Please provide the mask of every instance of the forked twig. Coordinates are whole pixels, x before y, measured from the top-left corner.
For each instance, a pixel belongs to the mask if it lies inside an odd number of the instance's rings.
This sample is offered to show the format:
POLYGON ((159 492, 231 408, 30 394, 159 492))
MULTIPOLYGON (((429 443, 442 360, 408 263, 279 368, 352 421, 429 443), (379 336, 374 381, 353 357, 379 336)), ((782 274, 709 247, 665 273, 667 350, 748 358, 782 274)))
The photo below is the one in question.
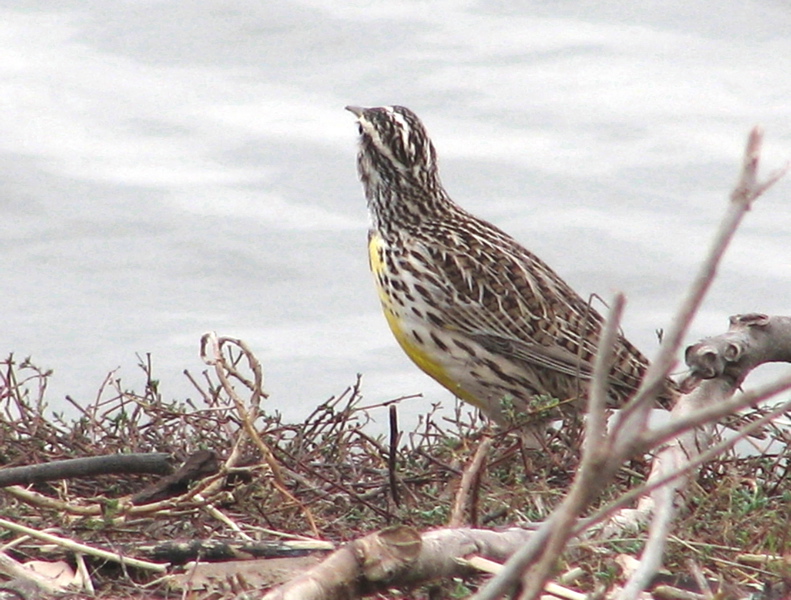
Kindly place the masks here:
POLYGON ((314 535, 319 536, 319 531, 311 512, 287 488, 281 472, 280 465, 270 449, 260 436, 254 425, 257 414, 259 399, 268 395, 263 391, 263 379, 262 370, 259 362, 252 352, 242 340, 228 337, 219 337, 214 333, 208 333, 201 337, 201 356, 206 364, 213 366, 224 390, 233 401, 243 426, 244 431, 258 448, 272 473, 275 487, 286 497, 303 511, 314 535), (250 382, 241 376, 233 365, 226 358, 222 347, 227 344, 238 347, 246 358, 255 378, 254 382, 250 382), (248 410, 229 379, 229 373, 239 379, 252 391, 250 405, 253 415, 248 410))
MULTIPOLYGON (((754 201, 786 172, 789 167, 771 175, 765 183, 756 182, 762 136, 761 130, 755 127, 749 136, 740 178, 710 249, 666 333, 657 356, 649 368, 635 398, 623 409, 621 417, 611 433, 598 445, 591 436, 586 443, 586 449, 597 446, 599 450, 585 459, 566 498, 525 545, 506 564, 502 573, 491 580, 474 596, 474 600, 494 600, 514 589, 519 581, 523 583, 522 600, 533 600, 539 597, 555 565, 558 556, 570 538, 579 531, 574 527, 579 514, 610 480, 620 465, 636 451, 645 449, 641 443, 647 427, 649 413, 658 389, 673 367, 676 353, 691 322, 715 276, 717 266, 743 217, 754 201), (596 477, 591 477, 590 465, 597 465, 596 477)), ((598 411, 600 389, 607 384, 596 379, 607 375, 601 368, 612 351, 612 344, 605 343, 612 330, 617 328, 617 314, 611 311, 597 352, 596 367, 592 387, 592 406, 598 411)), ((597 436, 601 426, 599 415, 594 413, 592 421, 597 436)))

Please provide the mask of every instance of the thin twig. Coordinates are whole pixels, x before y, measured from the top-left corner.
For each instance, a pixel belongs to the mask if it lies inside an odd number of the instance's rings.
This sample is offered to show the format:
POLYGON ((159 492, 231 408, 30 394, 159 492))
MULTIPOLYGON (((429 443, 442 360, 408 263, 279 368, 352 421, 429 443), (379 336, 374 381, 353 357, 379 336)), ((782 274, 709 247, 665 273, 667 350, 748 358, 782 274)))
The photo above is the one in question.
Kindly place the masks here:
POLYGON ((389 437, 388 460, 387 464, 388 468, 388 475, 390 494, 396 507, 400 507, 400 501, 397 482, 396 468, 398 444, 400 437, 398 426, 397 406, 394 404, 389 405, 389 437))
MULTIPOLYGON (((762 130, 756 126, 749 135, 742 166, 741 177, 731 195, 731 199, 707 253, 679 308, 664 334, 661 345, 644 378, 643 384, 635 397, 623 410, 617 428, 641 432, 645 427, 651 403, 647 399, 671 371, 675 363, 675 356, 704 297, 715 277, 717 268, 740 223, 754 201, 786 173, 790 165, 772 174, 764 184, 756 185, 759 156, 762 140, 762 130)), ((614 449, 620 457, 630 454, 630 436, 618 436, 614 449)))
POLYGON ((0 527, 21 533, 68 549, 75 552, 80 552, 106 560, 137 568, 158 572, 166 572, 167 564, 155 563, 125 556, 83 544, 70 539, 43 532, 5 519, 0 518, 0 527))
POLYGON ((448 524, 449 528, 461 527, 464 523, 463 515, 465 506, 470 497, 471 491, 474 487, 474 482, 478 480, 493 442, 492 437, 486 437, 478 446, 472 460, 463 473, 459 489, 456 495, 450 518, 448 524))
POLYGON ((263 383, 262 370, 258 361, 243 341, 234 338, 218 337, 213 333, 203 335, 201 342, 201 352, 205 362, 215 367, 215 371, 225 391, 233 400, 243 425, 244 430, 259 449, 266 463, 270 468, 273 475, 273 480, 276 488, 293 503, 301 508, 315 536, 319 535, 318 528, 310 510, 299 501, 287 488, 278 462, 271 450, 261 438, 254 426, 254 418, 250 414, 228 378, 227 373, 232 373, 241 380, 252 390, 253 394, 250 405, 253 411, 257 411, 258 401, 261 396, 266 396, 262 389, 263 383), (254 373, 255 379, 254 383, 246 382, 236 370, 225 358, 222 346, 227 343, 234 344, 241 349, 254 373), (212 352, 207 352, 210 347, 212 352))
MULTIPOLYGON (((506 563, 502 573, 491 580, 474 596, 474 600, 493 600, 513 589, 530 565, 529 575, 523 578, 524 589, 520 597, 526 600, 533 600, 538 597, 553 568, 558 556, 572 535, 576 518, 587 504, 611 478, 619 466, 641 446, 642 435, 647 428, 648 417, 656 394, 673 367, 676 354, 690 324, 714 278, 717 266, 744 215, 756 198, 781 176, 775 176, 768 185, 756 186, 755 181, 762 134, 757 127, 750 134, 738 190, 742 186, 747 192, 734 193, 709 251, 665 335, 656 358, 649 368, 634 399, 627 404, 600 455, 602 459, 584 458, 571 489, 565 499, 539 529, 531 540, 506 563)), ((601 368, 612 349, 600 342, 595 363, 601 368)), ((607 321, 607 327, 618 326, 610 322, 616 317, 611 312, 607 321)), ((593 415, 594 427, 601 427, 599 416, 593 415)), ((586 449, 598 447, 592 440, 586 444, 586 449)), ((601 400, 598 396, 592 402, 595 409, 601 400)))
MULTIPOLYGON (((493 578, 473 596, 473 600, 493 600, 513 590, 525 571, 530 567, 530 576, 524 578, 525 585, 521 597, 531 598, 539 597, 560 552, 572 534, 572 528, 583 508, 608 479, 601 471, 602 461, 606 459, 606 443, 602 431, 597 431, 598 440, 586 442, 582 462, 571 489, 560 505, 542 525, 531 539, 507 561, 501 573, 493 578)), ((619 327, 624 305, 624 297, 617 295, 610 309, 600 341, 595 362, 593 379, 607 379, 609 372, 610 354, 613 350, 613 343, 619 327), (610 346, 605 347, 604 342, 609 342, 610 346)), ((600 410, 601 397, 597 396, 593 402, 596 410, 600 410)), ((594 428, 603 426, 594 419, 594 428)), ((595 382, 593 386, 601 388, 602 382, 595 382)), ((596 394, 602 394, 599 388, 596 394)))
POLYGON ((689 473, 735 446, 738 442, 764 427, 765 425, 791 409, 791 400, 781 405, 760 418, 742 428, 737 435, 722 441, 699 454, 695 459, 691 460, 681 468, 653 481, 632 489, 623 494, 614 501, 606 505, 588 517, 581 520, 575 528, 575 535, 580 534, 610 516, 617 510, 637 499, 689 473))

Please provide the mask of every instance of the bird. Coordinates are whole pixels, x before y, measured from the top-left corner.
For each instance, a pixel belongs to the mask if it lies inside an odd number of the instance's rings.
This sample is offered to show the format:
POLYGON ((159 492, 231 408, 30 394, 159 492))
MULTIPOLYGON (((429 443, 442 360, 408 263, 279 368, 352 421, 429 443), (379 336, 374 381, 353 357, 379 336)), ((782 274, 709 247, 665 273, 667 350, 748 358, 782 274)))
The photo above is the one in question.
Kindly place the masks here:
MULTIPOLYGON (((495 225, 468 212, 452 200, 440 180, 436 150, 420 118, 407 107, 395 105, 375 107, 346 106, 356 118, 359 133, 357 168, 367 202, 370 221, 368 240, 369 263, 386 321, 403 351, 422 370, 463 401, 471 404, 496 423, 507 424, 520 414, 536 415, 536 423, 552 419, 557 413, 542 414, 542 409, 555 404, 580 415, 591 374, 598 339, 604 323, 602 316, 541 259, 495 225)), ((615 346, 608 384, 608 407, 619 408, 635 393, 649 364, 647 358, 620 333, 615 346)), ((676 385, 668 378, 658 396, 658 404, 669 409, 676 398, 676 385)))

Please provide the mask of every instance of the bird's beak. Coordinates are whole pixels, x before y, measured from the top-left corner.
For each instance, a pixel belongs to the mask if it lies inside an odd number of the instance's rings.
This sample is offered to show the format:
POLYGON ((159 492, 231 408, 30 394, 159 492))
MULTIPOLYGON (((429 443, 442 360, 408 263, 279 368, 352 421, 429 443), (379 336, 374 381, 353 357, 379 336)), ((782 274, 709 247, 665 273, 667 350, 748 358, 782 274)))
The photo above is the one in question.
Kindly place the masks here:
POLYGON ((345 109, 353 113, 358 118, 362 116, 366 109, 364 107, 354 106, 346 106, 345 109))

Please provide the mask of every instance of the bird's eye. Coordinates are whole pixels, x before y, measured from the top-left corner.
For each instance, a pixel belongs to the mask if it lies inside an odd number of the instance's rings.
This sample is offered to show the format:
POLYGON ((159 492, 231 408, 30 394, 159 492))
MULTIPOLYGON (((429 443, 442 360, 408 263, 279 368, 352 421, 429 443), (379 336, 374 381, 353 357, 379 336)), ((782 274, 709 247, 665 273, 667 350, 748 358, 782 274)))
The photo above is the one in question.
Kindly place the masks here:
POLYGON ((359 135, 362 135, 363 133, 363 128, 361 124, 359 122, 358 124, 358 131, 359 135))

